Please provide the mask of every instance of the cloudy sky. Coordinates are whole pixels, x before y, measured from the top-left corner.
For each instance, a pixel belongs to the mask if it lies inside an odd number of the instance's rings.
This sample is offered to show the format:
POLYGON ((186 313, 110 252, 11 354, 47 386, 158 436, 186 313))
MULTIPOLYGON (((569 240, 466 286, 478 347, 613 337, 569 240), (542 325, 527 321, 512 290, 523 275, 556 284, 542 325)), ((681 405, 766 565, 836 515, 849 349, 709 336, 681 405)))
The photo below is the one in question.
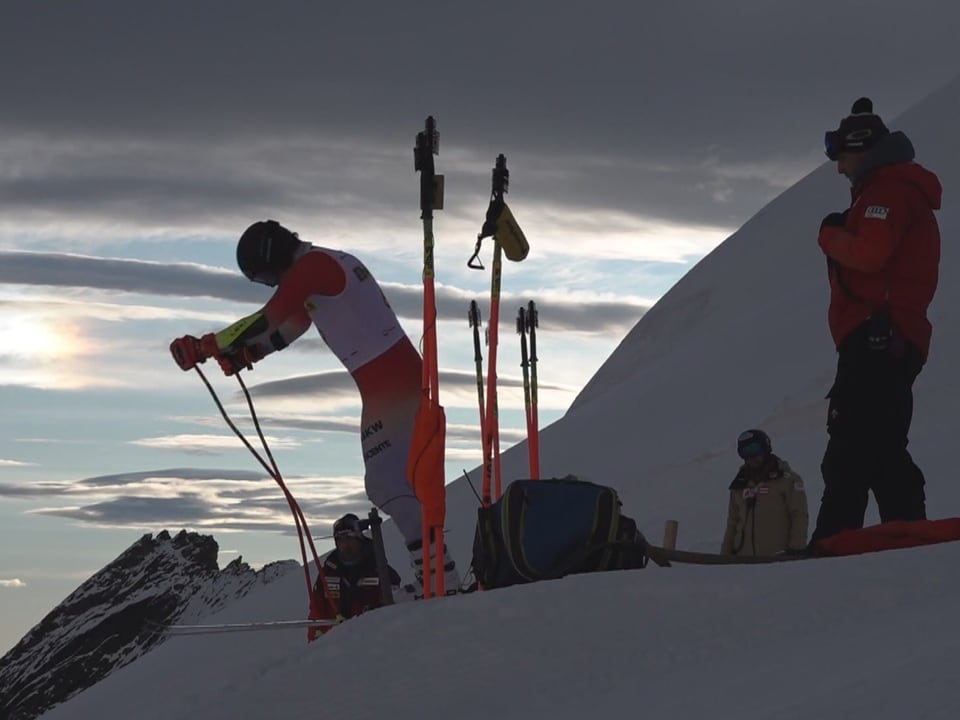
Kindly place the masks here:
MULTIPOLYGON (((960 72, 954 47, 959 11, 937 2, 673 2, 310 3, 302 0, 141 3, 14 0, 4 4, 0 35, 0 391, 0 611, 13 620, 0 653, 74 587, 145 532, 188 527, 216 534, 223 563, 239 553, 254 564, 298 554, 284 500, 224 424, 201 379, 174 367, 166 348, 172 337, 216 330, 266 301, 267 289, 247 283, 234 268, 235 239, 253 221, 273 216, 316 244, 348 249, 366 260, 415 340, 419 337, 421 230, 412 147, 428 113, 436 117, 441 136, 437 170, 446 176, 446 205, 435 222, 444 398, 450 420, 448 477, 475 466, 479 456, 472 341, 465 313, 472 298, 488 316, 489 273, 467 268, 488 201, 492 163, 503 152, 512 176, 507 200, 531 243, 530 257, 504 268, 500 365, 505 446, 524 438, 518 340, 512 326, 518 307, 533 298, 540 308, 540 412, 543 425, 556 418, 645 310, 688 269, 776 195, 822 163, 822 137, 863 93, 889 121, 960 72)), ((246 375, 270 445, 318 536, 344 508, 363 508, 356 397, 347 378, 313 332, 246 375)), ((206 367, 215 388, 243 430, 252 429, 237 384, 206 367)), ((845 187, 838 177, 837 209, 844 207, 845 187)))

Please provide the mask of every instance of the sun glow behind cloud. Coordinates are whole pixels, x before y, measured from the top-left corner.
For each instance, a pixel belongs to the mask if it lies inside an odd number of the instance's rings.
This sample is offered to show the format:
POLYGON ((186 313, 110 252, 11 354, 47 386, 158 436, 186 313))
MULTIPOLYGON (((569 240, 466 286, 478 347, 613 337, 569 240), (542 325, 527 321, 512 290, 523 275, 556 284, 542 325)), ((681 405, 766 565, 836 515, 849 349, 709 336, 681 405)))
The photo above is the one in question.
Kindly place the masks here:
POLYGON ((9 340, 0 347, 0 355, 32 362, 61 359, 77 354, 78 333, 68 325, 39 316, 23 315, 15 315, 9 312, 0 314, 0 334, 9 340))
POLYGON ((0 376, 3 384, 17 384, 43 388, 72 389, 86 383, 77 370, 83 359, 94 354, 94 347, 89 341, 82 325, 65 318, 55 318, 45 313, 19 312, 11 307, 0 307, 0 337, 5 338, 0 350, 0 376))

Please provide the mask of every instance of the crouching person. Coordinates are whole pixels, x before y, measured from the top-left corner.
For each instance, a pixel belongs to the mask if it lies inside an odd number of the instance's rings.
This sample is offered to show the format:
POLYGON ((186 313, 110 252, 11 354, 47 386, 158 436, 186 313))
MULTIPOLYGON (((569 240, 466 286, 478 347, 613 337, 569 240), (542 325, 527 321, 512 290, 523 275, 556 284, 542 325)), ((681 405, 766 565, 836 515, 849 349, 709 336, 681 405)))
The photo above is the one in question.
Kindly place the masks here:
POLYGON ((747 430, 739 436, 737 446, 738 455, 744 461, 729 488, 730 492, 726 528, 720 553, 745 556, 768 556, 778 554, 798 554, 804 552, 807 545, 808 513, 806 494, 801 477, 791 470, 787 463, 772 453, 772 445, 769 436, 761 430, 747 430))
MULTIPOLYGON (((333 534, 336 547, 326 558, 323 564, 323 575, 326 585, 318 578, 314 587, 316 609, 311 619, 342 620, 350 618, 383 605, 383 596, 374 548, 373 540, 364 535, 361 520, 354 514, 348 513, 334 523, 333 534)), ((401 579, 396 570, 388 565, 387 569, 390 580, 392 593, 395 601, 409 599, 406 589, 401 590, 401 579)), ((331 628, 327 626, 319 628, 319 632, 325 632, 331 628)))

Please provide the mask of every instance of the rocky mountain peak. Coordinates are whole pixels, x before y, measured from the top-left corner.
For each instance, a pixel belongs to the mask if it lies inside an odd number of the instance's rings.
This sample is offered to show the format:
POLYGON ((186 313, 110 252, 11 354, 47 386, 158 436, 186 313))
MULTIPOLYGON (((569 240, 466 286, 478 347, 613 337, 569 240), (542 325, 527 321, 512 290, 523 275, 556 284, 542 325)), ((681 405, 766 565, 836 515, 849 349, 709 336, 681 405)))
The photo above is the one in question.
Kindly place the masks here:
POLYGON ((274 563, 257 573, 238 557, 221 570, 217 562, 219 547, 214 537, 182 530, 172 537, 165 529, 155 535, 145 534, 108 565, 90 577, 24 636, 0 661, 0 717, 10 720, 30 720, 88 687, 142 655, 164 640, 163 628, 187 613, 196 619, 244 595, 256 582, 269 582, 298 565, 292 562, 274 563))

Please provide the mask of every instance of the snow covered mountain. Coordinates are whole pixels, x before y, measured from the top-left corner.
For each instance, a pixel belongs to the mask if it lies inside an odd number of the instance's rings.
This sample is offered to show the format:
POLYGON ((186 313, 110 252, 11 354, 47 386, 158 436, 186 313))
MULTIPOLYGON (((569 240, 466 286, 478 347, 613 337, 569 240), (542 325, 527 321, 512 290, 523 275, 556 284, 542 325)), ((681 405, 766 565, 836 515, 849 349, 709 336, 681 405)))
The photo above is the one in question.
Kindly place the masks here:
POLYGON ((246 594, 254 585, 267 583, 300 566, 293 562, 274 563, 255 572, 238 557, 221 571, 217 565, 218 543, 211 537, 183 531, 172 537, 165 530, 154 537, 148 533, 84 583, 51 612, 0 660, 0 717, 10 720, 28 720, 95 684, 115 670, 137 659, 164 638, 159 628, 178 620, 193 621, 246 594))
MULTIPOLYGON (((322 717, 381 718, 577 718, 603 715, 658 718, 775 718, 779 720, 953 718, 960 714, 954 659, 960 651, 955 619, 960 579, 952 569, 960 559, 960 543, 870 555, 759 566, 657 568, 590 575, 377 610, 347 623, 308 646, 302 629, 172 638, 43 717, 47 720, 322 717)), ((772 435, 775 449, 805 478, 814 517, 820 494, 819 462, 826 442, 824 395, 833 377, 835 355, 826 324, 827 278, 815 235, 822 216, 847 206, 846 182, 827 164, 778 197, 692 270, 635 326, 561 419, 541 432, 543 474, 574 474, 617 487, 629 513, 648 537, 658 541, 666 518, 680 521, 680 548, 717 550, 723 528, 729 482, 736 470, 735 437, 745 427, 762 426, 772 435)), ((918 380, 911 450, 927 477, 928 513, 933 518, 960 515, 960 484, 955 483, 955 419, 960 409, 960 282, 960 194, 960 78, 888 125, 911 136, 920 162, 938 173, 945 188, 941 285, 930 313, 935 333, 929 362, 918 380)), ((230 622, 303 618, 305 602, 302 577, 290 572, 228 604, 210 618, 230 622)), ((447 543, 463 566, 469 558, 477 503, 465 481, 449 486, 447 543)), ((520 445, 502 458, 506 479, 526 476, 526 449, 520 445)), ((391 559, 405 556, 398 543, 387 548, 391 559)), ((549 307, 543 306, 540 325, 549 324, 549 307)))

